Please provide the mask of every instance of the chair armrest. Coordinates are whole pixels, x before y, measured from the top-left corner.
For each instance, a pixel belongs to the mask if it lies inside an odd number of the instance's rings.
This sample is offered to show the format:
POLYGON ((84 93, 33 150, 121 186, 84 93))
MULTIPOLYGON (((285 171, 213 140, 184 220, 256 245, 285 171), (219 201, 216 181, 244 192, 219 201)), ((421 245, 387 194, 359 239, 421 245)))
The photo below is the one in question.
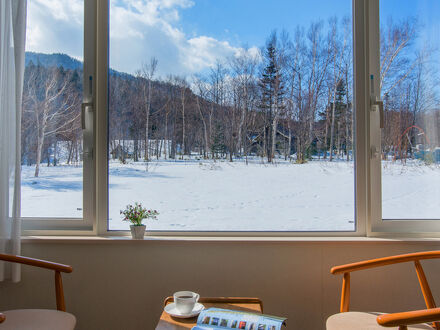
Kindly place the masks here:
POLYGON ((6 318, 6 316, 4 314, 0 313, 0 324, 4 322, 6 318))
POLYGON ((43 268, 49 269, 60 272, 71 273, 73 270, 71 266, 63 264, 51 262, 43 260, 26 257, 21 256, 4 254, 0 254, 0 260, 17 263, 33 266, 43 268))
POLYGON ((66 311, 64 297, 63 287, 62 283, 61 272, 70 273, 73 271, 72 267, 68 265, 51 262, 43 260, 26 257, 15 255, 4 254, 0 254, 0 260, 10 262, 28 265, 42 268, 49 269, 55 271, 55 288, 56 296, 57 310, 66 311))
POLYGON ((407 254, 386 257, 368 260, 354 263, 337 266, 331 268, 331 274, 338 274, 361 270, 399 263, 429 259, 440 258, 440 251, 429 251, 427 252, 422 252, 407 254))
POLYGON ((377 323, 385 327, 395 327, 401 325, 410 325, 422 323, 427 323, 436 321, 440 320, 440 308, 434 308, 430 309, 418 310, 413 311, 403 312, 388 314, 384 314, 377 317, 377 323))

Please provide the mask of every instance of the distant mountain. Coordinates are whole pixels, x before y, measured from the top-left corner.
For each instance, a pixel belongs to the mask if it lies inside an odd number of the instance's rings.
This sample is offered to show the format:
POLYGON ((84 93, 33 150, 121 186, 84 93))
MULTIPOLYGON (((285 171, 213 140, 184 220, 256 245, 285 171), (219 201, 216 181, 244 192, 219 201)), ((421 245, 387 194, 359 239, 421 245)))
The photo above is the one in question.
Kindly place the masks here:
POLYGON ((48 54, 31 52, 25 52, 25 65, 28 66, 31 62, 36 65, 40 64, 45 67, 53 67, 51 66, 61 67, 61 66, 65 69, 71 69, 73 70, 78 69, 82 69, 83 66, 81 61, 73 58, 68 55, 59 53, 52 54, 48 54))
MULTIPOLYGON (((75 69, 83 70, 83 65, 82 61, 77 60, 66 54, 60 53, 47 54, 43 53, 29 52, 25 52, 25 66, 28 66, 31 62, 35 65, 39 64, 45 67, 62 67, 65 69, 77 70, 75 69)), ((129 74, 110 69, 110 74, 130 79, 134 77, 129 74)))

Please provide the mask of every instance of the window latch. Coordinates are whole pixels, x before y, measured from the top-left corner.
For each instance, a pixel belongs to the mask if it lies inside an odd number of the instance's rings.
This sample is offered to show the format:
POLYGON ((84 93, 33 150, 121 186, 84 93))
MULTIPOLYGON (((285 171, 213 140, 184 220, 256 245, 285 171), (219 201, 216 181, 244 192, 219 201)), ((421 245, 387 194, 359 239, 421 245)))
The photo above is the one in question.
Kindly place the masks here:
POLYGON ((93 159, 93 149, 89 150, 86 151, 85 149, 83 152, 84 157, 90 158, 93 159))
POLYGON ((83 130, 87 129, 86 128, 86 108, 90 108, 93 107, 93 102, 85 102, 81 104, 81 125, 83 130))
POLYGON ((379 156, 379 152, 376 147, 377 146, 372 146, 370 150, 370 158, 373 159, 378 157, 379 156))
POLYGON ((384 105, 382 100, 377 96, 372 96, 370 100, 370 103, 371 111, 376 112, 374 111, 379 111, 380 119, 380 128, 384 128, 384 105))

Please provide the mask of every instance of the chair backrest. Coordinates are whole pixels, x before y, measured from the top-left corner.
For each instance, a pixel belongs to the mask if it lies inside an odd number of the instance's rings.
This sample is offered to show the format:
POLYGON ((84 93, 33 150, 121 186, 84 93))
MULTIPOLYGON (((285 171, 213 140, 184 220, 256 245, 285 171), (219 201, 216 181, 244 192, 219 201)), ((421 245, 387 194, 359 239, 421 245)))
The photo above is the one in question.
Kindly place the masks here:
MULTIPOLYGON (((61 272, 70 273, 74 270, 72 267, 68 265, 37 259, 22 256, 5 254, 0 254, 0 260, 8 262, 18 263, 27 265, 37 267, 48 269, 55 271, 55 284, 56 298, 57 310, 66 311, 65 304, 61 272)), ((1 322, 1 315, 0 317, 0 324, 1 322)))
POLYGON ((392 256, 364 261, 338 266, 333 267, 330 272, 333 274, 343 274, 343 279, 340 308, 340 312, 346 312, 349 310, 350 294, 350 273, 356 271, 372 268, 395 264, 407 262, 414 262, 415 267, 421 289, 427 308, 435 308, 436 306, 430 287, 427 280, 422 266, 420 260, 440 258, 440 251, 429 251, 425 252, 421 252, 392 256))

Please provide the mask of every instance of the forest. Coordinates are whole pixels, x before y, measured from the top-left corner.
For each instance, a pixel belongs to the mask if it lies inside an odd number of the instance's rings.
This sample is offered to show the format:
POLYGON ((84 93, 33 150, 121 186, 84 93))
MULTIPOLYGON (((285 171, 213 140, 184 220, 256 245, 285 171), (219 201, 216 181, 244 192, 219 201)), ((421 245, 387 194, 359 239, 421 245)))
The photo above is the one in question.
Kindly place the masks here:
MULTIPOLYGON (((349 18, 332 17, 326 21, 313 22, 308 27, 298 26, 293 32, 273 31, 259 50, 244 47, 231 58, 220 59, 208 69, 193 75, 158 77, 157 70, 161 63, 160 58, 148 58, 134 74, 121 73, 113 70, 109 71, 109 157, 125 164, 129 158, 133 161, 150 161, 156 159, 226 159, 231 162, 240 159, 247 161, 248 157, 257 157, 266 163, 273 163, 280 158, 302 164, 314 159, 353 161, 354 136, 352 23, 349 18)), ((396 22, 389 20, 381 29, 381 68, 380 83, 384 106, 385 127, 382 131, 382 159, 402 160, 414 156, 417 151, 432 151, 440 146, 440 137, 437 133, 440 122, 437 73, 434 61, 436 50, 426 46, 420 47, 419 37, 420 25, 414 18, 409 18, 396 22)), ((22 164, 35 166, 35 176, 38 176, 41 162, 54 167, 61 163, 80 165, 82 157, 81 107, 82 97, 82 68, 66 68, 61 65, 46 65, 34 59, 28 62, 25 69, 22 117, 22 164)))

